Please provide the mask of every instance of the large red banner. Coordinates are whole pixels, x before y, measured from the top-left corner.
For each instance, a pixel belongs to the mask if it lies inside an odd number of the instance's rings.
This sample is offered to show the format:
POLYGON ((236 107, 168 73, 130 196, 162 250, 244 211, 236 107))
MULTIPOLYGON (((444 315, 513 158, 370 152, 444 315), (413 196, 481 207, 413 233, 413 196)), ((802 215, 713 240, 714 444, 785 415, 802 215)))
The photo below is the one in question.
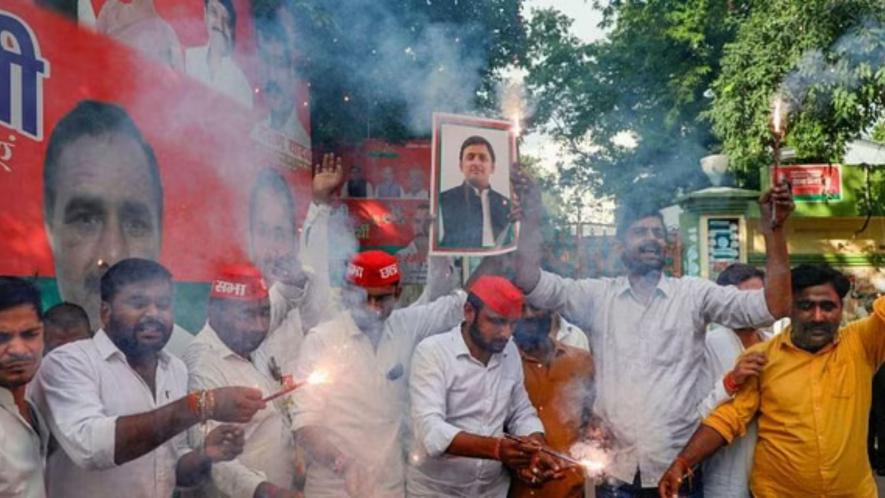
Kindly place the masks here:
MULTIPOLYGON (((181 68, 172 67, 120 41, 25 1, 4 2, 0 10, 0 206, 0 232, 0 274, 52 277, 64 272, 69 279, 83 279, 94 288, 98 264, 133 256, 158 258, 181 281, 207 282, 219 262, 249 257, 249 210, 258 173, 270 167, 284 177, 295 197, 297 213, 303 213, 308 199, 310 173, 303 156, 310 154, 302 139, 301 150, 286 146, 293 154, 283 154, 254 137, 274 132, 261 89, 271 88, 255 54, 247 0, 238 0, 237 49, 231 59, 241 64, 255 93, 254 106, 245 105, 222 90, 214 89, 181 68), (56 144, 47 158, 51 138, 56 144)), ((158 2, 157 9, 173 27, 184 52, 206 41, 203 0, 175 1, 158 2)), ((304 106, 295 105, 289 120, 306 129, 304 106)), ((61 291, 61 298, 77 300, 77 291, 61 291)), ((92 2, 99 13, 104 1, 92 2)))

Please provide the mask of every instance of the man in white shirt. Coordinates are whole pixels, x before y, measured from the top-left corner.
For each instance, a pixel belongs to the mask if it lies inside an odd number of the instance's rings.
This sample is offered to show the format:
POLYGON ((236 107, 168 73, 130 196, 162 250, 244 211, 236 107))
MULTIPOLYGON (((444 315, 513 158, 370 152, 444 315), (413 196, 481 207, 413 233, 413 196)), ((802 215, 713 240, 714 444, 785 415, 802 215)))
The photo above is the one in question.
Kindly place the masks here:
POLYGON ((559 472, 559 463, 538 450, 547 443, 543 439, 544 428, 524 388, 521 356, 510 338, 522 311, 523 294, 505 278, 494 276, 480 276, 468 287, 469 293, 463 309, 464 322, 447 332, 424 340, 415 351, 410 382, 411 412, 421 452, 413 458, 409 468, 407 490, 410 497, 504 498, 507 494, 510 480, 505 467, 535 485, 559 472), (517 437, 505 437, 505 428, 508 433, 517 437))
MULTIPOLYGON (((268 289, 258 269, 251 265, 229 265, 221 270, 211 286, 207 323, 188 347, 187 351, 190 391, 240 385, 255 386, 268 396, 281 390, 286 384, 253 363, 252 353, 265 341, 271 322, 271 306, 268 289)), ((242 427, 245 433, 245 445, 242 453, 233 460, 214 465, 211 472, 213 485, 206 484, 206 495, 236 498, 267 497, 282 498, 295 496, 292 488, 295 471, 294 456, 294 441, 289 426, 287 407, 288 396, 271 402, 242 427)), ((191 430, 192 443, 202 444, 200 431, 196 428, 191 430)))
MULTIPOLYGON (((703 361, 706 324, 713 321, 734 328, 766 326, 789 312, 791 305, 790 277, 783 224, 794 207, 788 187, 778 186, 760 199, 762 232, 766 241, 767 271, 769 279, 764 290, 744 291, 691 277, 673 278, 662 273, 667 242, 664 222, 658 210, 640 206, 621 206, 617 233, 628 275, 614 279, 568 279, 540 270, 541 247, 537 209, 541 204, 537 192, 526 192, 522 209, 527 210, 517 253, 517 284, 528 293, 527 299, 533 306, 560 311, 566 319, 588 332, 597 367, 597 415, 610 428, 617 448, 607 473, 623 485, 617 488, 607 484, 597 487, 597 498, 645 496, 655 492, 658 480, 699 424, 696 408, 708 391, 702 387, 702 369, 697 367, 703 361), (772 218, 772 203, 777 202, 776 218, 772 218)), ((681 491, 689 496, 699 496, 703 489, 696 478, 681 491)))
POLYGON ((381 251, 367 251, 355 255, 347 271, 349 285, 345 290, 344 300, 349 309, 312 330, 305 339, 299 358, 294 367, 295 379, 302 379, 317 371, 326 373, 330 379, 327 384, 293 392, 293 429, 309 456, 305 493, 309 497, 404 497, 404 457, 408 427, 404 418, 407 408, 407 382, 412 354, 417 343, 424 338, 444 331, 458 323, 462 315, 463 293, 442 297, 426 305, 393 310, 400 291, 400 273, 395 257, 381 251))
POLYGON ((189 75, 251 109, 253 104, 253 90, 247 78, 234 59, 235 34, 237 15, 232 0, 204 0, 204 17, 208 38, 207 45, 188 48, 185 52, 185 69, 189 75))
POLYGON ((408 245, 397 252, 396 256, 403 274, 402 282, 406 284, 418 284, 423 285, 427 282, 429 238, 429 230, 433 219, 430 213, 430 206, 426 203, 421 203, 416 208, 411 224, 413 238, 408 245))
MULTIPOLYGON (((713 325, 706 335, 706 351, 705 362, 709 377, 707 386, 709 393, 698 407, 698 416, 703 419, 710 415, 720 404, 730 399, 747 379, 760 374, 765 363, 765 356, 759 352, 744 354, 746 349, 757 343, 767 340, 770 336, 760 329, 748 328, 733 330, 720 325, 713 325)), ((757 436, 757 425, 754 420, 747 428, 747 433, 703 462, 704 491, 706 495, 719 498, 750 498, 749 480, 757 436)), ((734 286, 742 290, 755 290, 764 288, 764 272, 748 264, 736 263, 726 268, 717 278, 717 285, 734 286)))
POLYGON ((22 279, 14 277, 0 277, 0 498, 45 498, 44 464, 49 432, 42 418, 25 397, 26 388, 36 373, 41 361, 43 350, 43 327, 40 310, 41 302, 39 291, 31 284, 22 279))
POLYGON ((211 419, 225 422, 246 423, 265 406, 260 390, 249 387, 228 387, 187 394, 187 369, 181 361, 163 350, 172 330, 172 281, 170 272, 154 261, 132 258, 116 263, 101 277, 101 314, 103 326, 91 339, 73 342, 56 349, 44 359, 31 393, 38 408, 44 415, 60 448, 49 457, 49 497, 80 498, 112 497, 143 498, 168 498, 176 486, 194 486, 207 475, 213 463, 234 458, 243 448, 243 430, 233 425, 222 425, 209 432, 202 448, 192 450, 187 446, 185 430, 194 425, 211 419))

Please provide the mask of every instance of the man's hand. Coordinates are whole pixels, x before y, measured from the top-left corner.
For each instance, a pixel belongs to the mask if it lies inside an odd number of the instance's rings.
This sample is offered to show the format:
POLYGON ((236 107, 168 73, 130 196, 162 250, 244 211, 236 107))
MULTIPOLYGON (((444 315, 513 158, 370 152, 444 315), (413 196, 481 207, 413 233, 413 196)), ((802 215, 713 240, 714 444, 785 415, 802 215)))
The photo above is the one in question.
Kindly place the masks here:
POLYGON ((253 498, 304 498, 302 492, 281 488, 269 482, 265 481, 260 484, 256 489, 253 495, 253 498))
POLYGON ((517 439, 501 438, 500 447, 500 461, 506 466, 512 469, 517 469, 527 467, 531 464, 532 458, 536 452, 538 447, 536 443, 523 438, 517 439))
POLYGON ((211 390, 211 395, 214 399, 214 406, 211 411, 210 418, 221 422, 246 423, 250 421, 257 411, 265 408, 266 404, 262 399, 263 394, 259 389, 244 387, 224 387, 211 390))
POLYGON ((683 459, 677 458, 670 466, 660 479, 658 488, 659 494, 659 498, 674 498, 678 497, 678 493, 684 479, 692 475, 691 469, 687 467, 683 459))
POLYGON ((733 369, 729 374, 737 387, 743 385, 749 378, 760 375, 767 361, 766 354, 759 352, 751 352, 743 355, 738 359, 737 363, 733 369))
POLYGON ((527 221, 536 222, 539 220, 542 206, 541 191, 537 183, 523 168, 519 163, 514 163, 511 167, 511 174, 510 178, 513 192, 512 196, 511 221, 527 221))
POLYGON ((217 427, 210 432, 205 439, 203 454, 213 462, 228 461, 233 459, 243 451, 245 441, 243 428, 237 426, 225 424, 217 427))
POLYGON ((337 157, 332 153, 323 154, 322 163, 314 166, 314 175, 312 181, 312 195, 313 201, 317 204, 330 204, 333 192, 343 184, 344 180, 342 161, 341 156, 337 157))
POLYGON ((764 233, 768 233, 777 228, 782 227, 787 219, 796 207, 792 197, 791 187, 786 183, 782 183, 765 192, 759 200, 761 215, 761 229, 764 233), (772 219, 772 208, 775 212, 774 220, 772 219))

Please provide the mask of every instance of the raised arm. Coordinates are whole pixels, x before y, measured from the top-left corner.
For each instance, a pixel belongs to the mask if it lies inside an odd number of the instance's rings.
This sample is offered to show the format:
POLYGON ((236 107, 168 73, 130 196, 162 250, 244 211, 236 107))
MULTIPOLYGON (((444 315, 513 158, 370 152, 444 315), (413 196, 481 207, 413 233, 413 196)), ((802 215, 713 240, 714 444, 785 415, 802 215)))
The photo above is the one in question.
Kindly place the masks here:
POLYGON ((788 218, 795 208, 790 187, 780 184, 763 194, 759 201, 761 214, 760 229, 764 236, 766 247, 766 272, 765 295, 768 310, 775 319, 779 319, 788 315, 792 305, 792 297, 789 260, 785 234, 785 224, 788 218), (771 212, 773 204, 775 207, 775 222, 771 223, 772 217, 771 212))

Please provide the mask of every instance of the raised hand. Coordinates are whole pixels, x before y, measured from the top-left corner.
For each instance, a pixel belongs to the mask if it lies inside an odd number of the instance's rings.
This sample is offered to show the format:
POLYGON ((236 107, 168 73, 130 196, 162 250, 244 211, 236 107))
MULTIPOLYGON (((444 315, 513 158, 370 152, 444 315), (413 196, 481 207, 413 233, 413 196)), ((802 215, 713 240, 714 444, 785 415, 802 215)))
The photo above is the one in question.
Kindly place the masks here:
POLYGON ((223 387, 210 390, 210 396, 212 400, 209 416, 213 419, 222 422, 245 423, 250 421, 256 412, 264 408, 266 404, 262 399, 262 392, 258 389, 246 387, 223 387))
POLYGON ((331 200, 333 192, 344 182, 344 175, 341 156, 336 157, 333 153, 327 153, 323 155, 321 163, 314 166, 314 175, 312 181, 312 189, 313 201, 318 204, 328 204, 331 200))
POLYGON ((791 188, 788 183, 781 183, 768 190, 760 197, 759 201, 762 218, 762 231, 769 231, 783 226, 787 219, 795 209, 795 204, 793 200, 791 188), (772 217, 772 209, 775 213, 772 217))
POLYGON ((243 451, 245 441, 243 428, 234 425, 227 424, 221 425, 213 429, 205 438, 203 454, 213 462, 228 461, 233 459, 243 451))

